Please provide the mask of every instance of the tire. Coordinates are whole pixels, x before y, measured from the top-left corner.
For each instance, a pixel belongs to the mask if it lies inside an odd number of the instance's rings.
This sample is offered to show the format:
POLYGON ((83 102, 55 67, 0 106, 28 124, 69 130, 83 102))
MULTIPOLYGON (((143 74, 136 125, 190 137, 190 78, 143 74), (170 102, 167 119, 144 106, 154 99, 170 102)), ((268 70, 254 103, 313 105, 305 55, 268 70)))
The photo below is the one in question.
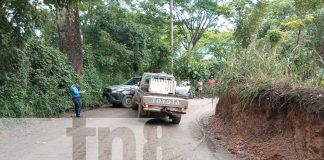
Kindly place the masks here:
POLYGON ((172 118, 171 118, 173 123, 175 124, 179 124, 181 120, 181 115, 176 115, 178 116, 172 116, 172 118))
POLYGON ((138 110, 138 105, 135 101, 134 97, 133 95, 132 104, 133 102, 132 109, 133 110, 138 110))
POLYGON ((132 110, 138 110, 138 105, 135 103, 133 103, 132 110))
POLYGON ((139 107, 138 106, 137 117, 138 118, 143 118, 144 117, 142 107, 143 106, 139 107))
POLYGON ((132 97, 131 95, 125 95, 122 100, 122 106, 126 108, 131 108, 133 106, 132 97))

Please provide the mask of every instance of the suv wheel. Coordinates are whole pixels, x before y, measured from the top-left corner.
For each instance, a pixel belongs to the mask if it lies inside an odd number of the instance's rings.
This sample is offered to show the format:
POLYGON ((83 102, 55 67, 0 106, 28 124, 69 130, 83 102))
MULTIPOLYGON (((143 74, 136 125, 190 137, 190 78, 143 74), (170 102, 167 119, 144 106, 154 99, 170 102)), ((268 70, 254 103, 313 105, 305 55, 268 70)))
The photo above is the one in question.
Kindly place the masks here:
POLYGON ((132 96, 130 95, 125 95, 122 100, 122 106, 126 108, 131 108, 133 105, 132 100, 132 96))

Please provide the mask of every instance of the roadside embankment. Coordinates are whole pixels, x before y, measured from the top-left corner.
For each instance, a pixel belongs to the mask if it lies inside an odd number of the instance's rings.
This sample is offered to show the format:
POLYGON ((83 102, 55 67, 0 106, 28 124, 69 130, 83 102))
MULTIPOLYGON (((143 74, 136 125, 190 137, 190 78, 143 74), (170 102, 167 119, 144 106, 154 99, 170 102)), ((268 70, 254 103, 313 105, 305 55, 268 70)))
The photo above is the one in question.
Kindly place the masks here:
POLYGON ((313 159, 324 159, 324 89, 306 89, 296 88, 289 86, 268 86, 252 96, 249 101, 242 102, 242 96, 237 94, 229 94, 221 96, 216 108, 216 114, 210 118, 208 127, 210 132, 214 133, 216 136, 227 144, 229 150, 237 154, 247 154, 252 159, 313 159))

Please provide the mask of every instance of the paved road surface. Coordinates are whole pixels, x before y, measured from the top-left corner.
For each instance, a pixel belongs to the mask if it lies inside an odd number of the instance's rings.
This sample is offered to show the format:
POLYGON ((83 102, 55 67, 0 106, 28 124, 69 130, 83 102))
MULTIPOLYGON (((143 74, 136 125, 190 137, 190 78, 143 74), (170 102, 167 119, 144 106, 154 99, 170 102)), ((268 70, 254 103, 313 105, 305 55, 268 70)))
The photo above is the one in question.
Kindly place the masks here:
POLYGON ((63 118, 41 119, 1 119, 1 122, 14 123, 11 121, 19 121, 19 126, 0 132, 0 159, 7 160, 16 160, 20 159, 29 160, 69 160, 76 159, 81 160, 86 159, 90 160, 119 159, 163 159, 167 160, 171 159, 216 160, 226 160, 237 159, 226 150, 221 148, 211 148, 206 141, 208 139, 204 133, 200 123, 214 113, 214 108, 211 99, 195 99, 189 101, 189 106, 188 113, 183 116, 179 125, 173 124, 167 119, 142 119, 140 120, 136 118, 136 111, 124 108, 112 108, 110 107, 82 112, 83 116, 81 119, 71 118, 71 114, 64 114, 63 118))

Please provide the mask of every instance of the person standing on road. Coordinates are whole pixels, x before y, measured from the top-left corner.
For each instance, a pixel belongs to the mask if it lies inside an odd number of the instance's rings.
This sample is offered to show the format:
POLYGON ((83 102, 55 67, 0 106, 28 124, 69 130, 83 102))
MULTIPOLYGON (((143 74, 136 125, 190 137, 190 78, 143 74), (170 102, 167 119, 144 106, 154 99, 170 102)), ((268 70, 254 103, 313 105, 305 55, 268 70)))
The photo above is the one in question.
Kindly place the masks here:
POLYGON ((209 95, 212 97, 214 97, 214 90, 215 84, 215 80, 213 76, 210 76, 209 81, 208 79, 209 85, 209 95))
POLYGON ((203 86, 202 78, 200 78, 197 84, 198 94, 198 98, 202 98, 201 99, 203 98, 202 94, 203 86))
POLYGON ((84 92, 86 91, 82 91, 80 92, 79 90, 79 86, 80 86, 79 82, 75 82, 75 83, 71 85, 69 89, 72 97, 72 100, 75 106, 75 111, 76 117, 80 117, 81 109, 82 106, 81 97, 80 93, 85 93, 84 92))

